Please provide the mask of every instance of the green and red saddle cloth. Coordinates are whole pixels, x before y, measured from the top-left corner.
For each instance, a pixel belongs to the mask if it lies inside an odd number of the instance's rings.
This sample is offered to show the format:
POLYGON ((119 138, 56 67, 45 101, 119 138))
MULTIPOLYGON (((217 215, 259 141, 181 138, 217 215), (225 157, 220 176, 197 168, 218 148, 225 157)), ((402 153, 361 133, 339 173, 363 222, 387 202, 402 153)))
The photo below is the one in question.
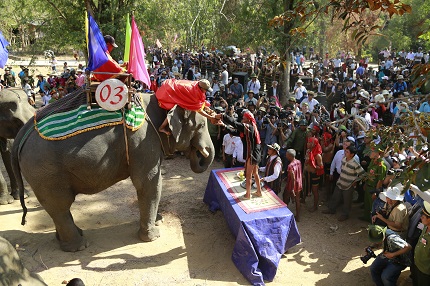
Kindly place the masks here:
POLYGON ((76 92, 68 95, 38 111, 34 117, 34 122, 35 128, 41 137, 47 140, 63 140, 76 135, 93 130, 116 125, 125 124, 127 128, 134 131, 140 128, 144 123, 146 113, 143 106, 139 106, 134 103, 131 104, 131 108, 117 111, 108 111, 98 107, 93 107, 87 110, 86 96, 85 91, 76 92))

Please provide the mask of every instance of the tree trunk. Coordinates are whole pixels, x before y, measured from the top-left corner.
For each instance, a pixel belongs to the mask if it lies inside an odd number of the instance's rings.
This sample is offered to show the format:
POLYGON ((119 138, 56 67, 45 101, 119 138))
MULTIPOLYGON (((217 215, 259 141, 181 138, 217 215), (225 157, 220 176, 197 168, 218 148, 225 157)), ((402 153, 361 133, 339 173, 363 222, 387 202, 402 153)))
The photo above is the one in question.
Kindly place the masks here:
MULTIPOLYGON (((282 106, 286 104, 290 95, 289 91, 290 89, 290 68, 291 64, 290 53, 291 37, 289 33, 292 27, 293 23, 289 22, 285 22, 283 31, 284 35, 283 36, 285 40, 284 45, 284 53, 281 57, 282 73, 282 80, 281 89, 282 91, 281 96, 279 99, 282 106)), ((284 3, 284 11, 292 10, 294 6, 294 0, 284 0, 283 5, 284 3)))

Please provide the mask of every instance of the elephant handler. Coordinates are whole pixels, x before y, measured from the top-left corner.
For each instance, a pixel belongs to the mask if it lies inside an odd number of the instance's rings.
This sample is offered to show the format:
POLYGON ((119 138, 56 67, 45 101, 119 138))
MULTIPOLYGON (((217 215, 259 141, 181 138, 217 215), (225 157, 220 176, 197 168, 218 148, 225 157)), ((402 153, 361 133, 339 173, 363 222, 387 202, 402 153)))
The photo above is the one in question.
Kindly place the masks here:
POLYGON ((216 118, 221 117, 222 121, 219 125, 225 126, 229 132, 239 136, 243 143, 243 152, 245 161, 246 194, 241 197, 242 200, 249 200, 251 197, 251 193, 252 177, 254 176, 257 192, 252 195, 258 197, 262 197, 260 179, 258 171, 259 171, 258 166, 261 160, 261 141, 254 116, 249 110, 245 110, 242 115, 242 122, 237 122, 234 118, 224 114, 217 114, 216 118), (227 127, 224 123, 231 125, 227 127))
MULTIPOLYGON (((209 105, 206 101, 206 92, 212 92, 209 81, 205 79, 198 81, 167 79, 157 90, 155 94, 159 103, 160 107, 166 110, 171 110, 176 104, 183 108, 191 111, 195 111, 207 118, 214 124, 218 124, 220 116, 215 119, 215 113, 209 109, 209 105)), ((167 126, 168 124, 167 117, 159 128, 159 131, 169 135, 171 134, 167 126)))

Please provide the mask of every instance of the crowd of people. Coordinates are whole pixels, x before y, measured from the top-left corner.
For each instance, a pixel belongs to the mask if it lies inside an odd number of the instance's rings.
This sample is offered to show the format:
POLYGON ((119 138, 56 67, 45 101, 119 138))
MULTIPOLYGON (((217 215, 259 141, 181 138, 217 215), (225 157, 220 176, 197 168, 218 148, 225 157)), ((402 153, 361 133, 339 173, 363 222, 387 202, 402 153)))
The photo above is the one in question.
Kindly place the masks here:
MULTIPOLYGON (((395 285, 401 271, 410 265, 415 285, 427 285, 430 277, 429 261, 430 255, 426 247, 430 206, 410 190, 402 195, 403 186, 392 184, 395 178, 415 157, 428 155, 427 144, 421 146, 402 144, 396 149, 387 145, 378 133, 386 126, 396 126, 398 132, 412 138, 417 135, 417 131, 408 129, 403 125, 410 112, 430 113, 429 98, 420 97, 421 89, 414 89, 410 81, 411 69, 416 62, 412 57, 404 60, 401 53, 390 54, 374 68, 364 59, 357 60, 347 53, 343 58, 341 52, 333 58, 318 59, 316 63, 304 64, 300 53, 292 64, 290 75, 292 86, 287 104, 281 105, 282 90, 278 86, 279 75, 266 80, 259 77, 259 57, 222 57, 219 70, 209 74, 201 69, 206 56, 201 53, 196 55, 189 55, 190 66, 177 69, 172 65, 154 62, 153 84, 150 89, 156 91, 166 78, 197 80, 203 78, 210 79, 212 89, 205 94, 213 110, 218 114, 223 124, 209 123, 209 129, 216 151, 216 157, 223 160, 225 167, 245 166, 246 180, 246 194, 240 199, 245 200, 261 197, 260 183, 267 184, 287 203, 295 203, 295 219, 300 220, 300 206, 312 197, 309 212, 316 212, 320 205, 320 194, 324 194, 328 207, 321 212, 330 215, 339 211, 338 221, 350 219, 352 202, 361 203, 363 209, 360 218, 369 223, 369 239, 374 242, 369 249, 383 247, 383 253, 372 262, 371 271, 372 278, 376 285, 395 285), (235 72, 243 61, 248 68, 249 81, 244 82, 235 72), (256 187, 256 192, 251 194, 252 185, 256 187)), ((428 57, 423 57, 419 63, 428 61, 428 57)))

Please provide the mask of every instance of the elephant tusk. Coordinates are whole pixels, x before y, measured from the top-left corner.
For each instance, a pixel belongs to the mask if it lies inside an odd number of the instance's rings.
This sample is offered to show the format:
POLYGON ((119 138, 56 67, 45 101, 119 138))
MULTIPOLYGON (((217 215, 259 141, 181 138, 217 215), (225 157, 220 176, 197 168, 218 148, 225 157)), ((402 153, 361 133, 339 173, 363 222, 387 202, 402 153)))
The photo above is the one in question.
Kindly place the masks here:
POLYGON ((200 149, 199 148, 199 152, 206 158, 209 157, 209 152, 204 148, 200 149))

